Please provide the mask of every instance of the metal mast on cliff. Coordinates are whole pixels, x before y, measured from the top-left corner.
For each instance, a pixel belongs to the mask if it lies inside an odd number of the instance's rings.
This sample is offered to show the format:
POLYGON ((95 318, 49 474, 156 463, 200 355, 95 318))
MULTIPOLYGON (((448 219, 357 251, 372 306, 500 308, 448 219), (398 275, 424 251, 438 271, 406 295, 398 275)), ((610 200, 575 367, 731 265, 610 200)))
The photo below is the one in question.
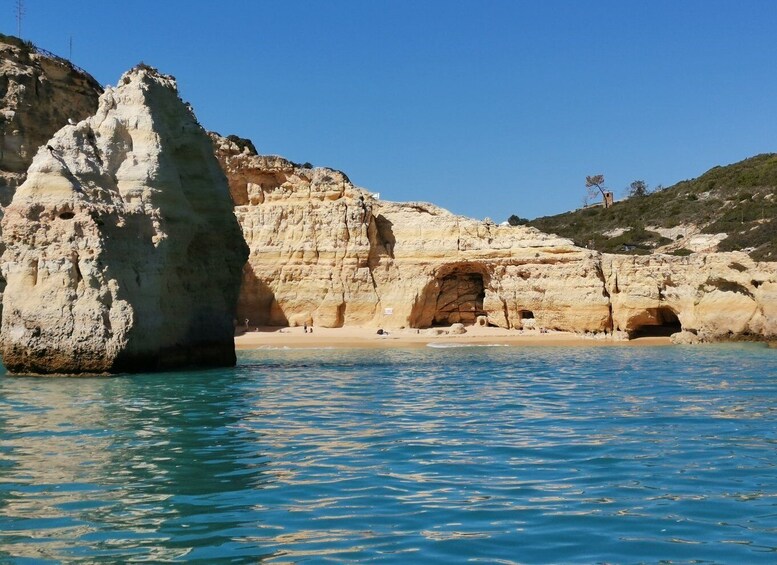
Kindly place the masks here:
POLYGON ((25 12, 24 5, 24 0, 16 0, 16 8, 17 30, 17 37, 21 38, 21 30, 22 20, 25 12))

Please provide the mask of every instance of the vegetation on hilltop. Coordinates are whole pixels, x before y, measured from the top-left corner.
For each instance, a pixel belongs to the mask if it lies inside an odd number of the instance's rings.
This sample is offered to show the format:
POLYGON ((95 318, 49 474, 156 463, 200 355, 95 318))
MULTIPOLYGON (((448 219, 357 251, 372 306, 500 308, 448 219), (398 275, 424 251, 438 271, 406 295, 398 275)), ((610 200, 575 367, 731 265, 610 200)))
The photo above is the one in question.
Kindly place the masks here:
MULTIPOLYGON (((578 245, 610 253, 649 254, 659 247, 683 240, 688 235, 698 233, 709 234, 728 233, 718 246, 719 251, 745 250, 754 260, 777 261, 777 170, 777 154, 762 154, 731 165, 714 167, 698 178, 680 182, 671 187, 614 203, 611 207, 593 206, 562 214, 538 218, 528 223, 540 230, 570 238, 578 245), (655 228, 679 228, 674 240, 650 229, 655 228)), ((675 246, 674 253, 680 255, 690 253, 686 248, 675 246)))
POLYGON ((0 43, 3 43, 14 46, 28 52, 35 51, 37 48, 34 43, 28 40, 24 40, 14 36, 7 35, 0 33, 0 43))
POLYGON ((227 136, 227 139, 236 144, 242 152, 247 147, 250 155, 258 155, 257 150, 253 143, 250 139, 240 137, 236 135, 232 134, 227 136))
POLYGON ((0 43, 12 46, 18 48, 25 57, 29 57, 35 53, 47 59, 62 65, 83 76, 89 82, 91 87, 102 92, 103 88, 96 79, 83 69, 73 63, 68 59, 35 45, 32 41, 24 40, 14 36, 7 35, 0 33, 0 43))

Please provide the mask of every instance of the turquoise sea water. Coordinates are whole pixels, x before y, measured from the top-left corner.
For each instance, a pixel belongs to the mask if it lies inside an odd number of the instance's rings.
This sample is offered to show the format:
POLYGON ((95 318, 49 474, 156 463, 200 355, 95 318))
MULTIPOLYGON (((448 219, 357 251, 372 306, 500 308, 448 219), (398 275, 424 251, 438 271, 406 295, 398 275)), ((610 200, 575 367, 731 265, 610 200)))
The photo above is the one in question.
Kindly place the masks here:
POLYGON ((777 563, 777 350, 747 346, 684 348, 545 348, 485 347, 409 350, 261 350, 241 353, 236 369, 92 379, 40 379, 0 377, 0 563, 172 561, 247 563, 385 562, 390 563, 777 563))

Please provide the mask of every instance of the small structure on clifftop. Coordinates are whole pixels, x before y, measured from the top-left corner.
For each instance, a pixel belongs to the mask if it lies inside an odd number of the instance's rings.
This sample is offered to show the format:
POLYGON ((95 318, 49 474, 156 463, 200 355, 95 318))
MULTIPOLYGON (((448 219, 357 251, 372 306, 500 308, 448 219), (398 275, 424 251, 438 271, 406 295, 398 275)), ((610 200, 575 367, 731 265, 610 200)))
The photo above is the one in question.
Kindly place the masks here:
POLYGON ((248 251, 232 209, 227 182, 213 153, 210 139, 178 95, 175 79, 142 65, 123 75, 117 88, 108 88, 101 97, 96 115, 74 125, 66 125, 36 154, 24 183, 18 188, 1 224, 6 250, 1 260, 6 282, 0 342, 4 365, 13 373, 62 374, 107 373, 162 370, 186 366, 225 366, 235 364, 233 323, 243 264, 248 251))

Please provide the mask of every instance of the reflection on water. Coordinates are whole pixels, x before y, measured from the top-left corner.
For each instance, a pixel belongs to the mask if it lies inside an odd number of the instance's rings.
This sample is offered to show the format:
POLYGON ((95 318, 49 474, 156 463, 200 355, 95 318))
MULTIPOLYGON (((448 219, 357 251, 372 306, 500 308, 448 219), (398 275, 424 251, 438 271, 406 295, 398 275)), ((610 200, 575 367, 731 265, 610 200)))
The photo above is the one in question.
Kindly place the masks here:
POLYGON ((24 379, 0 377, 0 561, 35 560, 95 562, 189 560, 247 562, 361 561, 450 562, 478 559, 486 562, 709 561, 773 563, 777 558, 777 454, 777 351, 741 348, 581 349, 480 348, 400 351, 260 351, 244 353, 237 369, 102 379, 24 379))
POLYGON ((191 551, 192 542, 218 545, 230 542, 229 528, 235 527, 233 512, 240 513, 244 507, 243 492, 259 488, 271 479, 263 473, 267 460, 256 448, 254 435, 238 425, 240 415, 251 408, 241 404, 242 395, 235 387, 235 373, 208 372, 193 374, 164 375, 106 379, 4 379, 0 452, 3 531, 3 550, 17 556, 57 560, 80 555, 111 558, 115 555, 142 555, 161 559, 185 555, 191 551))

